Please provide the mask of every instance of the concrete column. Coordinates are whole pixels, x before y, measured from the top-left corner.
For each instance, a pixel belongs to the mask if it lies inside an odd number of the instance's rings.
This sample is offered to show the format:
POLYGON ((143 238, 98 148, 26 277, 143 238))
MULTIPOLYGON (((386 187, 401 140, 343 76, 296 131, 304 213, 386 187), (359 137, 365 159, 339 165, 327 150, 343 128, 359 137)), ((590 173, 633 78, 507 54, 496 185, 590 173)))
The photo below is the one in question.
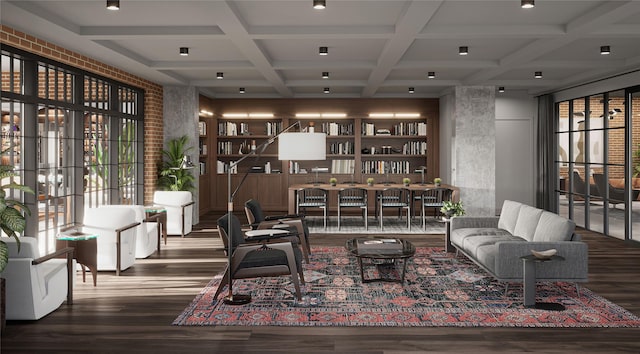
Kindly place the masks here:
POLYGON ((189 137, 189 144, 192 148, 188 154, 196 167, 192 171, 195 178, 194 184, 196 188, 193 192, 193 196, 195 203, 193 210, 193 224, 199 223, 199 173, 198 168, 199 155, 198 144, 199 140, 198 129, 198 119, 199 105, 198 92, 196 88, 192 86, 163 86, 163 115, 164 119, 163 124, 164 148, 166 149, 168 141, 185 135, 189 137))
POLYGON ((460 198, 468 215, 481 216, 495 215, 495 168, 496 164, 495 92, 495 88, 491 86, 463 86, 455 88, 454 92, 441 97, 441 142, 446 146, 441 146, 442 161, 450 161, 450 165, 445 163, 443 167, 451 170, 440 169, 445 182, 449 181, 460 188, 460 198))

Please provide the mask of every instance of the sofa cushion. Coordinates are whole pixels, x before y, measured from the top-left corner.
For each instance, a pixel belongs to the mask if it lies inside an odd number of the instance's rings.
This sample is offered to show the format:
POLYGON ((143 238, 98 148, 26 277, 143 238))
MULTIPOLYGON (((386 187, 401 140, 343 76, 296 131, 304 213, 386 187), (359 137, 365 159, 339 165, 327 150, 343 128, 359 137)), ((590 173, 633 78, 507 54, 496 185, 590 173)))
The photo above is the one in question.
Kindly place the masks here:
POLYGON ((523 238, 528 241, 532 241, 541 215, 543 210, 539 209, 526 205, 522 205, 520 209, 517 222, 514 230, 513 235, 523 238))
POLYGON ((476 238, 497 237, 501 238, 504 237, 512 237, 510 233, 505 230, 494 228, 464 228, 460 229, 452 230, 450 237, 451 242, 456 245, 460 248, 466 251, 470 249, 469 241, 476 238))
POLYGON ((491 235, 482 235, 470 236, 465 239, 464 244, 464 250, 469 254, 473 256, 478 260, 478 249, 483 246, 492 245, 498 242, 503 241, 511 241, 518 240, 523 242, 527 242, 520 238, 511 235, 507 233, 502 230, 498 230, 504 232, 502 235, 499 231, 495 234, 491 235))
POLYGON ((570 241, 575 230, 575 223, 572 221, 556 214, 546 211, 544 211, 541 216, 534 234, 533 241, 570 241))
POLYGON ((515 228, 519 213, 522 204, 514 201, 504 200, 502 208, 498 222, 498 228, 500 228, 508 231, 509 233, 514 234, 515 228))

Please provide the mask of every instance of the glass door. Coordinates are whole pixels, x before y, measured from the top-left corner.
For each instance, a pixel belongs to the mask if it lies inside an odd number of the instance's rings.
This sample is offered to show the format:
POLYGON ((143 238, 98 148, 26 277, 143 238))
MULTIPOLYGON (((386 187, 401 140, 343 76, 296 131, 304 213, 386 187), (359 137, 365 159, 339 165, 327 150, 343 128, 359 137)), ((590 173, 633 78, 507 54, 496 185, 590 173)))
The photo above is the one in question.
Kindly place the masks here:
POLYGON ((632 181, 631 185, 632 191, 632 196, 631 220, 629 234, 630 240, 640 241, 640 154, 640 87, 635 87, 628 90, 626 95, 629 99, 629 105, 627 105, 628 113, 631 119, 632 138, 631 145, 631 171, 632 181))

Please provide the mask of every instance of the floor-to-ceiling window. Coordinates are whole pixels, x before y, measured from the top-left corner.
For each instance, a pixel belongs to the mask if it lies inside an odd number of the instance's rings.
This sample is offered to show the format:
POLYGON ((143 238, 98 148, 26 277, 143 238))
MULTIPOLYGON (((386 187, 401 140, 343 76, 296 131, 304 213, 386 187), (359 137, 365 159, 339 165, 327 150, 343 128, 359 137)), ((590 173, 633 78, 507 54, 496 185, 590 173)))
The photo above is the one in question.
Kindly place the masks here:
POLYGON ((640 233, 640 227, 634 227, 633 221, 640 222, 640 218, 636 218, 634 210, 640 213, 640 179, 631 178, 634 169, 633 162, 640 164, 640 118, 626 112, 639 111, 632 103, 639 104, 640 95, 629 90, 618 90, 560 102, 556 104, 556 124, 557 152, 556 166, 559 178, 557 194, 560 214, 570 218, 579 226, 622 239, 640 239, 635 233, 640 233))
POLYGON ((143 133, 142 90, 3 45, 1 58, 2 116, 2 164, 14 165, 19 175, 15 180, 33 188, 35 195, 17 194, 11 197, 23 200, 32 212, 27 218, 26 235, 38 237, 43 250, 51 251, 55 246, 55 236, 60 228, 78 222, 83 208, 106 204, 130 204, 143 203, 143 133))

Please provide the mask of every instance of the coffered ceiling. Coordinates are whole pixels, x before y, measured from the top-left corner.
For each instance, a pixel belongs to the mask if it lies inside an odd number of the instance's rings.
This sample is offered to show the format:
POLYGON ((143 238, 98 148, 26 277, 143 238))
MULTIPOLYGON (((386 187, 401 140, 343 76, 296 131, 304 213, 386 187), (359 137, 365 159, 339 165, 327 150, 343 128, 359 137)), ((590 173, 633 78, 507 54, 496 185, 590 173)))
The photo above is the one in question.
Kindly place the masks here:
POLYGON ((328 0, 325 10, 312 9, 312 0, 192 0, 122 0, 119 12, 106 10, 106 0, 35 1, 0 1, 1 23, 164 85, 194 85, 209 97, 435 97, 458 85, 483 85, 504 86, 506 90, 526 90, 534 95, 640 68, 640 1, 536 0, 534 9, 521 9, 519 0, 413 0, 328 0), (600 55, 600 46, 610 45, 611 55, 600 55), (328 46, 328 56, 318 56, 319 46, 328 46), (458 55, 459 46, 468 46, 469 55, 458 55), (179 56, 179 47, 189 47, 189 56, 179 56), (533 78, 536 71, 542 71, 543 79, 533 78), (224 80, 216 79, 216 72, 224 72, 224 80), (426 78, 429 71, 435 72, 435 79, 426 78), (330 78, 322 79, 321 72, 329 72, 330 78), (245 88, 246 94, 239 94, 239 87, 245 88), (324 88, 330 88, 330 94, 323 94, 324 88))

